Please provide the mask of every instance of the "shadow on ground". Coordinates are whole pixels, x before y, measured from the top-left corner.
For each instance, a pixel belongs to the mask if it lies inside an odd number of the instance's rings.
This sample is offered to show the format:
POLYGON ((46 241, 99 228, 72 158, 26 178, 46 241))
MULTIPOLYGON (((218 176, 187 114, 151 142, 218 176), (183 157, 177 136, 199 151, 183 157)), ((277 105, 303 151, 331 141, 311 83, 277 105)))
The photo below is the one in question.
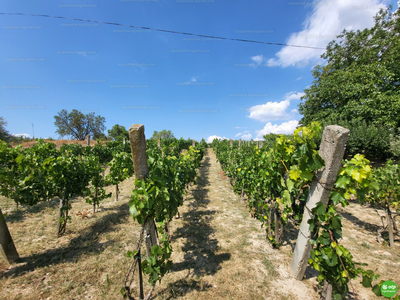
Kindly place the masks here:
POLYGON ((43 202, 41 202, 32 206, 20 206, 19 210, 14 210, 10 212, 7 212, 7 214, 5 218, 6 223, 12 223, 19 222, 25 220, 28 214, 38 213, 47 209, 47 208, 51 208, 55 206, 58 206, 59 201, 58 199, 54 199, 54 200, 43 202))
POLYGON ((171 300, 177 296, 183 296, 193 290, 205 290, 212 287, 206 283, 202 281, 201 277, 208 275, 213 275, 222 268, 221 263, 231 258, 231 253, 218 253, 218 240, 213 237, 214 230, 211 223, 215 216, 216 210, 211 210, 207 207, 210 201, 207 199, 208 191, 206 187, 209 183, 210 158, 206 156, 203 161, 200 169, 196 188, 192 190, 193 198, 188 198, 192 201, 188 206, 188 211, 182 214, 183 220, 182 225, 173 233, 172 242, 178 238, 184 238, 185 242, 181 250, 184 254, 184 260, 179 263, 174 263, 170 272, 188 271, 186 277, 169 284, 165 289, 158 293, 171 300))
POLYGON ((108 245, 113 243, 115 241, 109 241, 101 243, 99 241, 103 234, 114 230, 115 226, 126 222, 129 215, 128 203, 125 203, 113 208, 114 213, 110 213, 99 219, 81 234, 81 235, 70 240, 69 244, 66 246, 54 249, 50 249, 40 254, 35 254, 25 257, 21 257, 17 265, 6 272, 0 275, 0 277, 5 277, 18 276, 35 269, 67 262, 77 262, 80 256, 86 254, 95 253, 97 254, 103 251, 108 245))

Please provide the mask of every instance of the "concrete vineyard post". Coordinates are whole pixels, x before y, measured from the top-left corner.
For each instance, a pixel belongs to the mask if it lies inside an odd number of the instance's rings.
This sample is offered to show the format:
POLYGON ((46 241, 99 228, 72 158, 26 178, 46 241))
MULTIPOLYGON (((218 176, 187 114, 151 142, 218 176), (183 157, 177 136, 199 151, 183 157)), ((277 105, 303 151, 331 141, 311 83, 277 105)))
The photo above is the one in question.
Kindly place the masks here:
POLYGON ((19 256, 11 236, 3 216, 1 209, 0 210, 0 250, 7 261, 10 264, 14 262, 19 259, 19 256))
POLYGON ((123 139, 123 143, 125 146, 126 141, 124 137, 123 139))
POLYGON ((258 145, 260 149, 263 147, 263 141, 259 141, 259 144, 258 145))
POLYGON ((161 149, 161 142, 159 138, 157 143, 159 148, 161 149))
POLYGON ((232 149, 233 145, 233 141, 234 140, 230 139, 230 146, 232 149))
POLYGON ((192 142, 192 145, 194 148, 196 143, 194 139, 192 142))
POLYGON ((304 212, 303 217, 291 263, 291 276, 298 280, 302 280, 307 266, 311 248, 310 242, 311 234, 308 222, 312 217, 310 211, 315 207, 318 202, 322 202, 326 208, 329 199, 331 190, 333 187, 339 171, 350 131, 340 126, 334 125, 325 127, 320 147, 319 154, 325 162, 325 166, 318 170, 312 181, 304 212))
MULTIPOLYGON (((132 155, 133 163, 134 167, 135 177, 140 180, 146 180, 149 174, 149 168, 147 164, 146 145, 144 130, 144 125, 140 124, 133 124, 129 129, 129 136, 132 155)), ((146 245, 147 255, 149 258, 151 255, 151 249, 153 245, 158 245, 158 242, 156 230, 156 226, 153 218, 148 220, 144 225, 144 232, 146 245)))
POLYGON ((90 146, 90 135, 87 135, 87 146, 90 146))
POLYGON ((239 148, 240 150, 242 140, 240 138, 239 141, 239 148))

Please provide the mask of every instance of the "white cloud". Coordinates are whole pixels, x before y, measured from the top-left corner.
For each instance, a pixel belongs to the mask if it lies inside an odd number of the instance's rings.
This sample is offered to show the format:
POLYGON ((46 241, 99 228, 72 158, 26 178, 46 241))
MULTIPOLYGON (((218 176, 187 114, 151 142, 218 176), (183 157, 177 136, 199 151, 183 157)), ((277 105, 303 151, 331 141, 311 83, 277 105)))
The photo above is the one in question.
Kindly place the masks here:
POLYGON ((11 135, 18 137, 30 138, 30 135, 25 133, 19 134, 14 134, 14 133, 11 135))
POLYGON ((302 79, 303 76, 298 77, 295 81, 297 81, 301 79, 302 79))
POLYGON ((247 129, 247 127, 234 127, 237 129, 247 129))
POLYGON ((190 81, 192 82, 196 82, 197 80, 197 78, 196 77, 192 77, 190 81))
POLYGON ((285 95, 286 100, 300 100, 301 97, 305 95, 305 93, 301 92, 290 92, 286 94, 285 95))
POLYGON ((259 130, 256 131, 257 135, 257 138, 260 139, 266 134, 272 133, 279 134, 292 134, 298 125, 299 124, 297 120, 290 120, 290 121, 282 123, 281 125, 274 124, 273 126, 271 122, 269 122, 265 125, 263 129, 259 130))
POLYGON ((258 120, 264 122, 271 120, 277 120, 284 119, 288 117, 288 113, 287 115, 286 110, 288 108, 290 104, 290 100, 283 100, 285 101, 277 102, 267 102, 266 104, 258 105, 249 108, 250 115, 248 117, 252 119, 258 120))
POLYGON ((248 131, 244 131, 244 132, 236 134, 235 137, 236 137, 247 134, 250 132, 248 131))
POLYGON ((259 55, 251 57, 251 59, 259 65, 264 61, 264 59, 263 55, 259 55))
POLYGON ((211 135, 213 136, 209 136, 207 139, 207 143, 212 143, 215 138, 217 138, 219 140, 228 139, 225 137, 220 137, 216 135, 211 135))
POLYGON ((252 134, 248 133, 248 134, 241 135, 243 136, 241 138, 245 140, 248 140, 252 138, 252 134))
POLYGON ((290 100, 297 100, 301 98, 305 94, 301 92, 295 93, 297 92, 290 92, 285 95, 285 100, 280 102, 268 102, 265 104, 257 105, 249 108, 248 110, 251 114, 246 117, 264 122, 276 120, 290 119, 293 115, 294 111, 292 110, 290 115, 286 111, 290 105, 290 100))
MULTIPOLYGON (((293 45, 301 45, 322 48, 326 48, 327 44, 343 31, 343 29, 350 30, 361 30, 373 26, 374 22, 373 18, 379 9, 387 7, 383 4, 389 2, 386 0, 323 0, 313 2, 314 7, 312 12, 306 19, 303 24, 303 31, 292 33, 289 37, 286 43, 293 45)), ((274 66, 283 66, 281 67, 296 66, 301 67, 318 62, 320 55, 326 50, 319 50, 306 48, 290 47, 285 46, 275 54, 276 58, 271 58, 267 60, 267 65, 271 67, 274 66)), ((259 55, 254 57, 261 57, 259 55)))
POLYGON ((240 136, 241 138, 247 140, 245 139, 250 139, 252 138, 252 134, 248 131, 243 131, 245 132, 241 132, 235 135, 235 137, 239 137, 240 136))

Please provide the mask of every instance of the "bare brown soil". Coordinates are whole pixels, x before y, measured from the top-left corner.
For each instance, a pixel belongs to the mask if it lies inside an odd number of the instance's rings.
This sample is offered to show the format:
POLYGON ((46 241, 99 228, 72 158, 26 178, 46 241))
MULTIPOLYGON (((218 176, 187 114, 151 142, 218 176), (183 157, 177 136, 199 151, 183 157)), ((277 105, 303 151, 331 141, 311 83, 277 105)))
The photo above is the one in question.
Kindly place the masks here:
MULTIPOLYGON (((319 299, 315 270, 307 269, 305 279, 301 282, 290 278, 290 263, 297 236, 297 227, 290 223, 285 227, 283 247, 274 250, 268 242, 258 220, 251 217, 245 205, 233 191, 228 179, 224 174, 212 150, 208 149, 202 163, 196 185, 192 185, 180 210, 181 218, 173 220, 170 225, 173 251, 172 258, 174 263, 172 269, 154 289, 152 299, 319 299)), ((74 199, 72 205, 72 222, 67 225, 66 236, 55 238, 55 228, 58 204, 56 200, 17 211, 10 200, 0 197, 0 206, 7 214, 6 220, 21 258, 20 262, 9 266, 0 259, 0 299, 122 299, 120 291, 131 260, 125 255, 128 250, 134 250, 141 227, 129 217, 128 205, 134 177, 120 184, 120 201, 115 202, 113 197, 102 202, 99 212, 92 214, 92 208, 80 198, 74 199)), ((373 208, 354 203, 342 210, 344 230, 343 244, 350 249, 357 261, 369 263, 368 269, 377 269, 383 279, 391 279, 400 287, 400 273, 399 236, 396 236, 396 248, 375 241, 381 221, 373 208)), ((362 287, 358 279, 353 284, 359 299, 378 299, 371 291, 362 287)), ((114 192, 114 187, 107 187, 108 191, 114 192)), ((347 298, 355 299, 351 293, 347 298)))

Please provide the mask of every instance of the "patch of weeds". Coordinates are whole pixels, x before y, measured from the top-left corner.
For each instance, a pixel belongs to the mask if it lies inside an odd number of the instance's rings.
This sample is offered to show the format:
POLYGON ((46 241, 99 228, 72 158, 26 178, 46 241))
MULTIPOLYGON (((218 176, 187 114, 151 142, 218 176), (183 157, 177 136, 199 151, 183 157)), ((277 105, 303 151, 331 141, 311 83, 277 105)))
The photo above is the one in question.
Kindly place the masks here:
POLYGON ((370 249, 370 245, 366 242, 364 242, 363 241, 362 246, 368 249, 370 249))
POLYGON ((264 257, 262 262, 263 264, 266 268, 270 277, 273 278, 279 277, 277 276, 279 275, 278 273, 275 269, 275 268, 271 261, 270 261, 265 258, 264 257))
POLYGON ((243 251, 243 248, 247 246, 252 245, 252 243, 248 242, 247 237, 245 236, 243 236, 240 240, 238 247, 239 250, 242 251, 243 251))

